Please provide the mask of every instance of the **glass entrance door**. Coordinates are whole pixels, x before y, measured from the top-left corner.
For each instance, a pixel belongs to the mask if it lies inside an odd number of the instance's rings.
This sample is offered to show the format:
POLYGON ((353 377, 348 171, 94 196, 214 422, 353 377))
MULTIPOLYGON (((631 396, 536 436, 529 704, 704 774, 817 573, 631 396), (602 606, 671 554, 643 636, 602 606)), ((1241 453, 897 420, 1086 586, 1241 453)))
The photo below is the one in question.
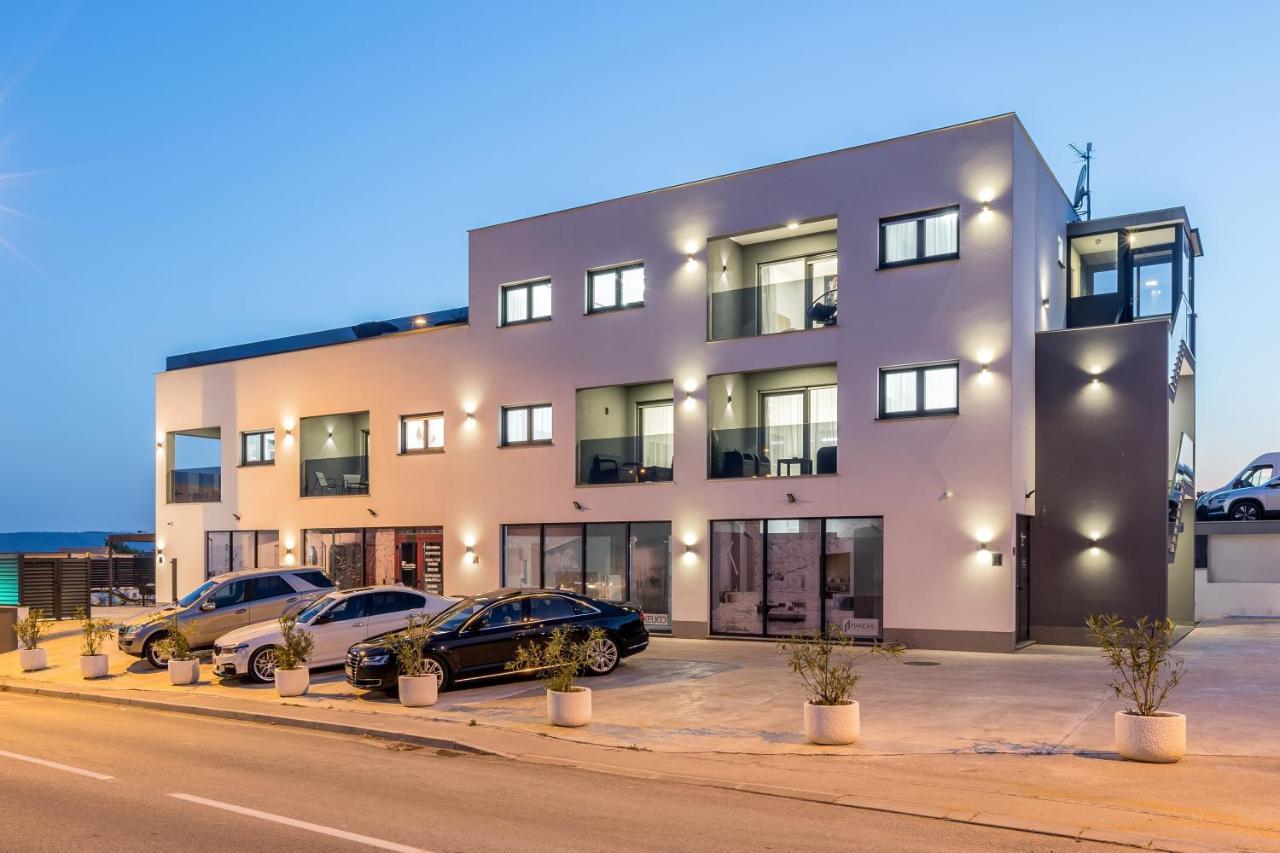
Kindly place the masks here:
POLYGON ((765 633, 770 636, 788 636, 804 633, 811 633, 821 625, 820 584, 820 570, 822 562, 822 519, 784 519, 767 521, 768 594, 765 610, 765 633))

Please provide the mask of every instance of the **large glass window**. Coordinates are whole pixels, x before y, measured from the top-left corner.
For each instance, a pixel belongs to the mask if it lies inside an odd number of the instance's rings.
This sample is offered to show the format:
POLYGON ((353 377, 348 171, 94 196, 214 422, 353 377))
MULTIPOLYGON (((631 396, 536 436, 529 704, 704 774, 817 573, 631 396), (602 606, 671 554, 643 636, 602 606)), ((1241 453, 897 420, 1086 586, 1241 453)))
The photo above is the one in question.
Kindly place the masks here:
POLYGON ((834 365, 818 366, 743 374, 721 374, 708 379, 709 478, 755 477, 779 477, 837 473, 838 417, 834 365))
POLYGON ((414 453, 439 452, 444 450, 444 416, 441 412, 433 414, 401 416, 401 443, 402 453, 414 453))
POLYGON ((369 412, 361 412, 310 417, 300 419, 301 493, 302 497, 353 495, 369 495, 369 447, 370 443, 369 412))
POLYGON ((617 523, 587 524, 507 525, 503 527, 502 556, 502 582, 504 586, 527 588, 540 587, 575 592, 610 601, 632 601, 641 604, 650 630, 661 631, 670 630, 670 596, 671 526, 669 522, 617 523))
POLYGON ((1118 268, 1118 236, 1113 232, 1072 238, 1071 243, 1071 297, 1117 294, 1119 289, 1118 268))
POLYGON ((279 535, 276 530, 250 530, 246 531, 206 531, 206 577, 210 578, 231 571, 247 569, 275 567, 279 565, 279 555, 278 551, 279 535))
POLYGON ((552 440, 552 408, 549 403, 529 406, 504 407, 502 411, 502 442, 503 446, 548 443, 552 440))
POLYGON ((641 465, 644 469, 657 468, 671 469, 673 461, 673 444, 674 426, 673 405, 671 401, 638 404, 639 423, 640 427, 641 465))
POLYGON ((710 619, 712 633, 779 637, 835 627, 854 637, 877 638, 882 635, 883 524, 880 518, 832 518, 719 521, 712 523, 711 546, 712 597, 710 619))
POLYGON ((958 363, 880 369, 880 419, 958 413, 958 363))
POLYGON ((1133 315, 1137 318, 1171 314, 1173 309, 1174 281, 1174 260, 1177 249, 1177 234, 1173 227, 1130 232, 1129 243, 1132 277, 1133 315))
POLYGON ((954 207, 880 220, 880 268, 899 266, 929 261, 955 258, 959 257, 958 242, 958 208, 954 207))
POLYGON ((673 480, 674 440, 673 384, 668 381, 624 386, 609 386, 577 390, 575 403, 576 455, 576 482, 585 485, 660 482, 673 480))
POLYGON ((346 589, 366 585, 365 548, 365 530, 360 528, 341 530, 305 530, 303 534, 303 556, 305 565, 319 567, 339 588, 346 589))
POLYGON ((644 302, 644 271, 643 264, 633 264, 619 267, 593 271, 588 274, 588 313, 594 313, 642 306, 644 302))
POLYGON ((502 289, 502 325, 510 325, 551 318, 551 281, 540 281, 507 286, 502 289))
POLYGON ((273 429, 269 431, 255 431, 242 433, 241 461, 244 466, 254 465, 273 464, 275 459, 275 433, 273 429))

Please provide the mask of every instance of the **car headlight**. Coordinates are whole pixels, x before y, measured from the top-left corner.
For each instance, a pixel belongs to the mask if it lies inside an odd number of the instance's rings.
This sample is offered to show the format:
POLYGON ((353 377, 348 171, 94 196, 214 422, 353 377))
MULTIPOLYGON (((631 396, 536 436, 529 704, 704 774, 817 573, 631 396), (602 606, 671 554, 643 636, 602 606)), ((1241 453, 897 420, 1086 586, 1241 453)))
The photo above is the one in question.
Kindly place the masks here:
POLYGON ((371 666, 381 666, 386 664, 389 660, 389 653, 381 653, 367 654, 362 656, 361 660, 363 664, 371 666))
POLYGON ((222 646, 221 649, 223 653, 237 653, 245 651, 249 648, 249 644, 247 643, 241 643, 229 646, 222 646))
POLYGON ((132 625, 127 627, 125 631, 125 637, 131 637, 135 636, 140 632, 144 625, 132 625))

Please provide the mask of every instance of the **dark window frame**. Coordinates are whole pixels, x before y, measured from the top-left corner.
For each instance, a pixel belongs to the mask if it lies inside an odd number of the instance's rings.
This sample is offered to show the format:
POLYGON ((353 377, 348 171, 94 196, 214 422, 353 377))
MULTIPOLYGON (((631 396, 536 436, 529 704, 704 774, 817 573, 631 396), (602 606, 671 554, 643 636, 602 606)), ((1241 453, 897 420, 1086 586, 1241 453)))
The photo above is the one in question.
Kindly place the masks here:
POLYGON ((259 560, 260 538, 262 534, 276 534, 277 564, 280 558, 280 550, 282 542, 279 529, 227 530, 206 530, 204 534, 204 570, 206 580, 221 576, 230 572, 244 569, 229 569, 216 575, 209 575, 209 536, 216 534, 228 534, 228 548, 232 549, 234 542, 234 534, 239 533, 244 534, 253 533, 253 564, 245 569, 272 568, 288 569, 283 566, 261 566, 259 560))
POLYGON ((960 206, 956 204, 923 211, 879 219, 879 264, 878 269, 882 270, 950 260, 960 259, 960 236, 959 220, 960 206), (925 255, 925 223, 927 219, 940 217, 954 212, 957 216, 956 247, 955 252, 933 255, 925 255), (916 257, 897 261, 886 261, 886 226, 903 223, 911 220, 917 222, 916 247, 916 257))
MULTIPOLYGON (((437 447, 425 446, 421 448, 410 449, 407 447, 406 422, 419 419, 425 420, 439 418, 443 424, 445 420, 444 411, 401 415, 399 421, 399 455, 437 454, 445 452, 445 446, 437 447)), ((424 443, 427 439, 427 434, 424 432, 424 443)))
POLYGON ((534 439, 533 434, 533 410, 543 408, 552 409, 552 404, 548 402, 500 407, 500 447, 507 447, 544 446, 553 444, 554 434, 554 413, 553 420, 552 437, 545 439, 534 439), (510 440, 507 433, 507 413, 522 410, 526 412, 528 438, 524 440, 510 440))
POLYGON ((544 322, 552 319, 552 313, 535 316, 533 312, 533 306, 532 289, 537 286, 544 285, 550 288, 552 284, 550 277, 505 285, 500 288, 500 327, 524 325, 531 323, 544 322), (507 312, 507 293, 516 290, 525 290, 526 297, 527 316, 523 319, 509 319, 507 312))
POLYGON ((587 271, 586 294, 586 314, 600 314, 642 307, 646 304, 643 297, 639 302, 627 303, 623 301, 623 272, 634 269, 644 269, 644 262, 640 261, 609 267, 599 268, 587 271), (611 271, 614 275, 614 297, 615 301, 613 305, 598 307, 594 306, 595 278, 611 271))
POLYGON ((877 420, 893 420, 909 418, 948 416, 957 416, 960 412, 960 381, 959 360, 883 368, 879 368, 877 420), (925 409, 925 371, 938 368, 955 368, 956 404, 953 408, 939 409, 925 409), (916 408, 910 411, 886 412, 886 381, 888 376, 914 372, 916 376, 916 408))
POLYGON ((249 467, 275 465, 276 453, 275 441, 272 445, 272 454, 270 459, 265 458, 266 443, 265 436, 270 435, 274 437, 276 429, 266 429, 264 430, 250 430, 241 432, 240 453, 240 467, 249 467), (257 461, 249 461, 247 449, 250 439, 257 439, 259 444, 259 454, 261 458, 257 461))

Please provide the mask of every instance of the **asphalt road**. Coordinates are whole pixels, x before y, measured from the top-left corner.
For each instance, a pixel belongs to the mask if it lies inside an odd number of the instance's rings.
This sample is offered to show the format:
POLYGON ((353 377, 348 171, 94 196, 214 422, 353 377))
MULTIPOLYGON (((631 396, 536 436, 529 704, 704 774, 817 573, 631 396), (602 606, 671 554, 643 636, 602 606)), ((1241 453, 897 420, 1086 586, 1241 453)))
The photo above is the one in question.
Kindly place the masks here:
POLYGON ((1113 850, 1117 848, 1009 831, 714 789, 654 782, 502 759, 411 749, 374 740, 114 706, 0 693, 0 850, 79 851, 289 851, 293 850, 570 851, 919 850, 1113 850))

